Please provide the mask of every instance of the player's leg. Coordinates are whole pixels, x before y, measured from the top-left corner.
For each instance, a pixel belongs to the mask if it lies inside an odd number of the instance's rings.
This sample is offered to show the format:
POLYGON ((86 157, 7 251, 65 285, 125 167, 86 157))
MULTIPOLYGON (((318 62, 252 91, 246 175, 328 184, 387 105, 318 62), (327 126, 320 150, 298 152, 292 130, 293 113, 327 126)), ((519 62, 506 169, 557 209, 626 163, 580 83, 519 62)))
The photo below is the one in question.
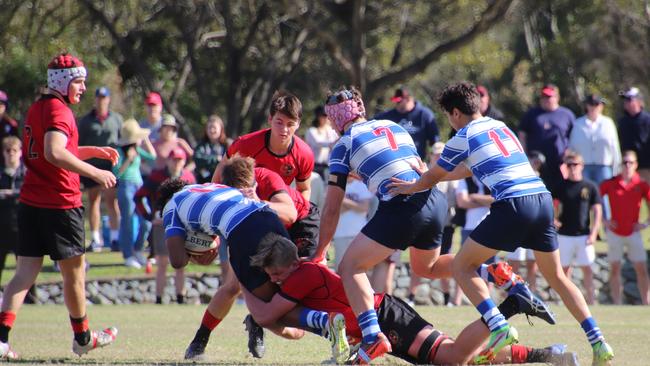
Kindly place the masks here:
POLYGON ((167 284, 167 269, 169 265, 169 259, 168 255, 158 254, 158 252, 155 256, 157 268, 156 267, 155 290, 156 300, 156 304, 162 304, 162 297, 164 293, 164 290, 167 284))
POLYGON ((608 247, 608 252, 607 257, 610 267, 610 293, 614 304, 618 305, 622 304, 622 294, 621 271, 625 244, 630 238, 630 236, 626 237, 620 236, 607 229, 606 231, 606 235, 608 247))
POLYGON ((628 251, 628 258, 632 263, 636 273, 637 279, 637 284, 640 294, 641 300, 643 305, 648 305, 650 300, 649 287, 650 287, 649 282, 647 266, 647 253, 644 247, 642 238, 640 232, 637 231, 630 236, 628 251))
POLYGON ((538 269, 534 258, 534 254, 531 249, 526 249, 526 268, 527 272, 526 276, 526 280, 531 291, 535 293, 537 290, 537 275, 538 269))
POLYGON ((593 245, 586 243, 587 235, 573 237, 572 239, 575 243, 575 247, 577 248, 576 259, 576 266, 581 268, 583 275, 583 282, 587 304, 592 305, 595 303, 595 289, 593 279, 593 273, 592 266, 595 260, 595 249, 593 245))
MULTIPOLYGON (((117 193, 117 187, 111 187, 113 188, 104 189, 102 193, 103 197, 103 201, 106 207, 108 214, 109 218, 110 232, 110 245, 111 251, 117 251, 119 246, 118 240, 119 236, 120 213, 118 204, 117 193)), ((109 243, 104 243, 104 247, 109 247, 109 243)))
POLYGON ((175 270, 174 285, 176 293, 176 300, 178 304, 185 304, 185 276, 184 269, 180 268, 175 270))

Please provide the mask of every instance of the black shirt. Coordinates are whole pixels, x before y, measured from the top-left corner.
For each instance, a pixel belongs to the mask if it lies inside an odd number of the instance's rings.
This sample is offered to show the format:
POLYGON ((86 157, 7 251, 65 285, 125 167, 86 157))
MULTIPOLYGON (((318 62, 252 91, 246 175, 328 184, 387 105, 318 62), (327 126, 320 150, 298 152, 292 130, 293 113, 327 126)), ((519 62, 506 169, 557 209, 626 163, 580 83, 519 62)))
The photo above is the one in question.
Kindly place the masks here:
POLYGON ((638 168, 643 169, 650 168, 650 114, 643 109, 638 115, 632 116, 627 113, 618 121, 618 128, 621 151, 634 150, 638 157, 638 168))
POLYGON ((559 220, 562 224, 558 231, 559 235, 574 236, 588 235, 590 232, 590 209, 593 204, 601 204, 601 199, 596 185, 592 182, 588 180, 584 180, 577 182, 565 180, 555 190, 554 195, 559 201, 561 205, 561 211, 559 220))

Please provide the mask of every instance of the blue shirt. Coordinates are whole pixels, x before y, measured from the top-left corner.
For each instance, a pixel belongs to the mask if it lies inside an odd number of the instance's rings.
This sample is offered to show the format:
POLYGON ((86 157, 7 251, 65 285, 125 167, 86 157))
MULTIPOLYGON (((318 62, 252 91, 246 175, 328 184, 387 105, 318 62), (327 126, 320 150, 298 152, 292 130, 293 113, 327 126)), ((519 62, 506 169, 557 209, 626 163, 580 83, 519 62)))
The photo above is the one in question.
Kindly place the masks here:
POLYGON ((528 151, 541 151, 545 156, 548 163, 557 166, 561 164, 563 155, 568 147, 570 134, 575 120, 575 116, 573 112, 563 106, 553 111, 547 111, 539 107, 534 107, 527 112, 522 119, 519 126, 519 130, 526 133, 526 147, 528 151))
POLYGON ((428 108, 416 101, 414 109, 406 113, 401 113, 394 109, 379 113, 373 119, 378 120, 385 119, 397 123, 405 129, 411 136, 417 149, 417 151, 421 159, 425 160, 427 156, 427 146, 436 142, 439 140, 439 132, 433 112, 428 108))
POLYGON ((238 190, 224 185, 223 184, 202 184, 188 185, 174 195, 163 209, 163 222, 166 238, 177 236, 185 237, 188 230, 204 232, 210 235, 220 235, 228 239, 229 234, 246 218, 254 212, 268 205, 264 203, 253 201, 247 198, 238 190))
POLYGON ((458 131, 456 135, 448 141, 437 164, 447 171, 453 171, 460 163, 465 163, 472 172, 474 176, 490 189, 491 195, 497 200, 549 192, 543 182, 536 174, 532 168, 527 157, 514 133, 502 122, 487 117, 482 117, 469 123, 458 131))
POLYGON ((391 183, 390 177, 394 177, 408 181, 419 178, 419 174, 412 168, 411 164, 418 165, 418 155, 412 139, 408 132, 398 124, 387 120, 373 120, 355 123, 347 130, 334 146, 331 153, 329 162, 330 174, 336 174, 347 175, 353 173, 358 174, 370 191, 375 194, 382 200, 388 200, 394 196, 389 194, 387 185, 391 183))

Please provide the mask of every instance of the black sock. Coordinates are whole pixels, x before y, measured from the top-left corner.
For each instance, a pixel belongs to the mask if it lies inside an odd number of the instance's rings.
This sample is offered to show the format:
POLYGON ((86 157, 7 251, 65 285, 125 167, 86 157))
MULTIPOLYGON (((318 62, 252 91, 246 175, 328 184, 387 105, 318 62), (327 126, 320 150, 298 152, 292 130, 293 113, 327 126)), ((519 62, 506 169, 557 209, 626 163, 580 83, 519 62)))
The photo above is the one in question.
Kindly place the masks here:
POLYGON ((192 342, 196 342, 207 343, 211 334, 211 330, 203 325, 201 325, 197 331, 194 338, 192 342))
POLYGON ((444 301, 444 305, 448 304, 450 301, 450 293, 448 292, 444 292, 443 295, 444 301))
POLYGON ((0 325, 0 342, 7 343, 8 343, 9 332, 11 329, 11 328, 4 325, 0 325))
POLYGON ((176 295, 177 301, 177 303, 180 304, 184 304, 184 295, 180 294, 179 294, 176 295))
POLYGON ((162 304, 162 296, 156 296, 156 302, 154 303, 158 304, 162 304))
POLYGON ((503 315, 506 319, 508 319, 515 315, 519 313, 519 305, 517 301, 514 297, 510 296, 508 296, 498 307, 498 309, 503 315))
POLYGON ((543 363, 548 362, 551 358, 552 353, 550 349, 541 349, 533 348, 528 354, 528 356, 526 360, 527 363, 543 363))

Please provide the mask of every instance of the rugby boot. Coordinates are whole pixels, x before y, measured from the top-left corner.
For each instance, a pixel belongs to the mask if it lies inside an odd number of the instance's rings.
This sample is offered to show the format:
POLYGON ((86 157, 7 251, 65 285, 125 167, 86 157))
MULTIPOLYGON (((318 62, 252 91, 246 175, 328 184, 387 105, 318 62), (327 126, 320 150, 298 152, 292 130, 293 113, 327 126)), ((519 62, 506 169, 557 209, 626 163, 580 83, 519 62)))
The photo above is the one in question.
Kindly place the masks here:
POLYGON ((545 348, 551 351, 550 357, 547 362, 554 366, 579 366, 577 355, 575 352, 569 352, 566 350, 567 346, 566 344, 555 344, 545 348))
POLYGON ((346 362, 349 357, 350 351, 350 347, 347 339, 344 316, 340 313, 330 312, 328 318, 327 336, 331 345, 333 360, 338 364, 342 364, 346 362))
POLYGON ((105 329, 101 331, 91 331, 91 337, 89 342, 84 345, 80 345, 74 338, 73 340, 72 351, 79 356, 85 354, 94 349, 104 347, 114 342, 116 338, 118 332, 115 327, 111 327, 105 329))
POLYGON ((197 361, 203 361, 205 357, 204 353, 207 345, 207 341, 199 340, 195 339, 189 345, 185 352, 184 359, 188 360, 197 361))
POLYGON ((611 361, 614 357, 614 353, 612 347, 603 340, 602 340, 593 345, 592 344, 593 354, 593 359, 592 366, 604 366, 611 365, 611 361))
POLYGON ((12 350, 9 344, 8 343, 0 342, 0 360, 14 360, 18 359, 18 354, 12 350))
POLYGON ((541 319, 552 325, 556 324, 555 314, 550 310, 549 306, 531 291, 525 283, 519 282, 512 286, 508 292, 508 296, 514 296, 518 303, 519 313, 527 314, 525 316, 533 316, 541 319))
POLYGON ((372 360, 380 357, 392 351, 392 348, 390 342, 384 334, 380 332, 377 336, 377 338, 374 343, 370 344, 361 343, 361 345, 356 353, 356 357, 352 360, 351 364, 356 365, 364 365, 369 364, 372 360))
POLYGON ((509 324, 504 327, 496 331, 492 331, 487 345, 485 349, 479 353, 479 355, 475 357, 475 364, 488 364, 495 358, 499 351, 506 346, 518 343, 518 334, 515 328, 509 324))
POLYGON ((263 328, 258 325, 254 320, 250 314, 245 317, 244 322, 246 330, 248 333, 248 349, 251 354, 256 358, 261 358, 265 355, 264 334, 263 328))

